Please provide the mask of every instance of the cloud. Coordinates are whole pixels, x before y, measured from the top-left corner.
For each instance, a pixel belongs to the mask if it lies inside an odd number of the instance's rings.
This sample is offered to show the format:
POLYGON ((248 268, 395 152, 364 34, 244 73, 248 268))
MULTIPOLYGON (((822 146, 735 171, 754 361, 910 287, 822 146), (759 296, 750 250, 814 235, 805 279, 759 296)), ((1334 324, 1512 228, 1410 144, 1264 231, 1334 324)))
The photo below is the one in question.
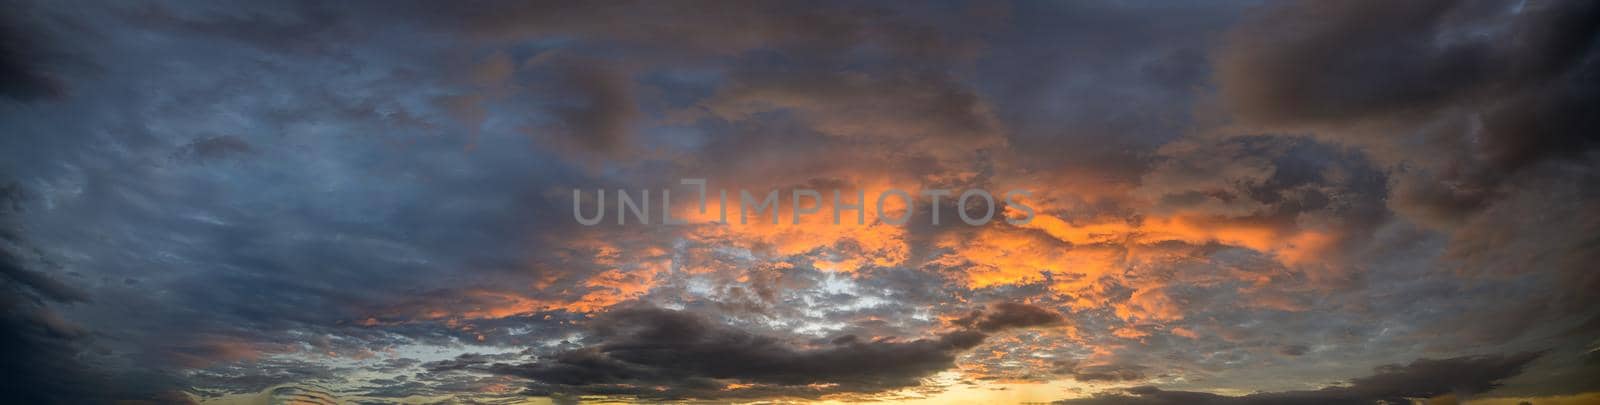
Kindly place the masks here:
POLYGON ((1278 348, 1278 353, 1287 356, 1301 356, 1307 354, 1311 349, 1305 345, 1286 345, 1278 348))
POLYGON ((1163 390, 1155 387, 1145 386, 1127 389, 1120 393, 1100 394, 1089 398, 1055 401, 1058 405, 1163 404, 1342 404, 1409 403, 1411 398, 1424 399, 1445 395, 1464 396, 1483 393, 1498 387, 1501 381, 1520 374, 1529 363, 1540 357, 1543 353, 1530 352, 1512 354, 1458 357, 1445 359, 1420 359, 1404 365, 1394 364, 1376 368, 1373 375, 1351 379, 1348 383, 1309 391, 1264 392, 1240 396, 1227 396, 1201 392, 1163 390))
POLYGON ((617 157, 631 150, 634 140, 635 121, 641 117, 633 93, 633 82, 627 73, 598 61, 581 64, 569 64, 560 68, 561 97, 564 101, 551 109, 561 125, 557 132, 563 134, 555 143, 585 153, 608 157, 617 157))
POLYGON ((200 138, 182 146, 172 154, 174 158, 181 161, 200 163, 210 162, 240 156, 254 154, 254 150, 248 142, 238 136, 226 135, 219 135, 200 138))
MULTIPOLYGON (((781 2, 762 1, 752 2, 710 0, 669 7, 642 0, 611 5, 530 3, 514 5, 488 4, 478 7, 441 6, 430 2, 406 2, 398 5, 386 2, 366 4, 373 12, 472 38, 491 40, 515 40, 533 37, 570 36, 604 45, 617 43, 661 47, 681 56, 699 53, 728 54, 768 47, 814 55, 870 44, 885 47, 897 55, 909 58, 939 58, 971 51, 970 44, 952 38, 925 16, 884 7, 840 5, 825 7, 804 7, 781 2)), ((981 23, 981 19, 968 18, 966 23, 981 23)))
POLYGON ((781 339, 749 333, 692 313, 655 308, 618 309, 602 315, 590 325, 584 348, 563 352, 534 363, 508 364, 460 359, 438 365, 441 370, 471 368, 532 379, 534 392, 577 394, 625 394, 646 397, 679 398, 717 398, 763 392, 767 395, 811 397, 829 393, 872 392, 918 385, 923 378, 952 367, 956 355, 983 342, 987 332, 1059 322, 1059 316, 1050 316, 1037 307, 1018 304, 997 306, 997 312, 978 321, 978 330, 957 330, 919 339, 871 338, 844 335, 822 344, 802 345, 781 339), (761 389, 747 392, 724 390, 729 384, 754 385, 761 389), (655 389, 660 386, 669 387, 665 392, 655 389))
POLYGON ((7 10, 47 28, 52 41, 26 43, 23 67, 70 85, 71 94, 47 92, 0 110, 0 164, 38 195, 20 215, 4 272, 8 354, 82 386, 183 386, 211 392, 253 392, 282 383, 324 383, 332 395, 381 402, 415 396, 508 399, 523 395, 738 399, 890 396, 959 391, 950 385, 1070 379, 1105 384, 1154 384, 1178 380, 1244 389, 1330 380, 1379 359, 1542 348, 1544 336, 1577 342, 1592 335, 1594 298, 1595 170, 1594 151, 1579 136, 1589 68, 1581 54, 1583 5, 1532 2, 1518 9, 1490 3, 1417 3, 1373 10, 1366 4, 1269 3, 1240 21, 1253 2, 1155 6, 1124 2, 918 5, 765 2, 452 4, 360 1, 339 3, 214 3, 73 7, 47 1, 7 10), (580 227, 570 219, 571 188, 658 189, 683 177, 708 177, 717 187, 847 189, 1030 188, 1038 215, 1032 225, 949 226, 929 225, 924 209, 912 226, 785 226, 580 227), (61 68, 56 45, 84 45, 98 70, 61 68), (1552 113, 1533 136, 1503 138, 1486 132, 1552 113), (1367 37, 1364 16, 1388 39, 1367 37))
POLYGON ((272 52, 323 54, 334 52, 329 39, 339 38, 349 34, 340 30, 345 27, 345 18, 334 9, 317 3, 296 1, 261 7, 230 9, 224 7, 195 9, 174 9, 159 3, 143 3, 122 11, 130 21, 148 27, 185 33, 190 36, 226 40, 272 52))
POLYGON ((33 402, 66 402, 85 394, 73 387, 90 381, 89 369, 74 359, 80 349, 77 340, 84 335, 80 328, 61 319, 50 304, 81 301, 87 298, 84 293, 37 271, 31 270, 19 237, 13 230, 16 200, 22 198, 20 188, 11 183, 0 190, 0 244, 0 305, 0 348, 8 360, 0 368, 0 378, 8 382, 0 386, 0 397, 33 402))
POLYGON ((1136 193, 1154 204, 1144 213, 1197 220, 1206 224, 1205 231, 1214 233, 1219 240, 1277 254, 1287 264, 1343 262, 1345 253, 1363 247, 1375 231, 1392 217, 1382 199, 1389 193, 1388 175, 1359 151, 1302 137, 1262 135, 1180 140, 1163 146, 1152 168, 1144 174, 1136 193), (1254 240, 1249 233, 1276 235, 1265 240, 1254 240))
POLYGON ((1060 368, 1059 373, 1071 376, 1074 380, 1087 382, 1100 381, 1118 382, 1139 381, 1143 380, 1147 377, 1146 372, 1150 367, 1124 364, 1078 365, 1072 361, 1060 368))
POLYGON ((178 387, 166 378, 134 374, 114 377, 100 368, 92 346, 93 330, 61 316, 62 307, 86 302, 93 299, 87 292, 58 280, 50 262, 41 260, 37 253, 15 229, 17 210, 24 195, 22 189, 13 183, 0 187, 0 355, 7 359, 0 367, 0 397, 10 401, 37 403, 76 403, 103 402, 115 399, 145 399, 167 394, 178 387))
MULTIPOLYGON (((1598 282, 1582 263, 1593 262, 1593 249, 1581 248, 1600 219, 1600 204, 1579 190, 1592 188, 1600 141, 1600 120, 1583 112, 1600 106, 1600 4, 1577 1, 1537 1, 1513 7, 1490 1, 1419 1, 1397 6, 1373 1, 1327 3, 1307 1, 1265 5, 1233 27, 1213 56, 1218 99, 1231 123, 1220 130, 1307 136, 1355 150, 1384 174, 1386 187, 1356 200, 1392 211, 1395 224, 1380 216, 1365 230, 1376 231, 1414 225, 1442 234, 1447 244, 1443 249, 1422 249, 1405 254, 1440 258, 1436 266, 1457 268, 1475 277, 1541 268, 1516 287, 1543 290, 1529 303, 1507 308, 1462 303, 1459 315, 1441 322, 1452 325, 1504 325, 1566 322, 1595 316, 1582 291, 1598 282), (1507 229, 1540 230, 1509 237, 1507 229)), ((1503 343, 1524 335, 1530 328, 1513 327, 1453 328, 1458 337, 1503 343)), ((1494 279, 1466 279, 1464 283, 1495 283, 1494 279)))
POLYGON ((1062 323, 1063 318, 1059 313, 1033 305, 1010 302, 1002 302, 993 305, 988 311, 976 311, 968 317, 955 321, 958 324, 986 332, 996 332, 1009 329, 1051 325, 1062 323))
POLYGON ((796 114, 818 131, 831 136, 861 139, 884 138, 897 144, 916 144, 923 148, 953 148, 964 152, 1001 143, 999 124, 983 99, 948 76, 927 72, 772 72, 760 71, 740 73, 702 105, 721 118, 732 120, 746 120, 764 112, 787 111, 796 114))
POLYGON ((50 39, 33 29, 32 22, 24 20, 22 16, 31 11, 26 5, 5 2, 6 11, 0 14, 0 76, 5 78, 0 84, 0 96, 19 101, 33 101, 59 98, 66 94, 66 85, 52 70, 51 62, 56 56, 40 48, 51 43, 50 39))
POLYGON ((1576 111, 1592 110, 1600 101, 1592 90, 1600 86, 1600 52, 1595 52, 1600 24, 1600 6, 1587 2, 1533 2, 1514 8, 1491 2, 1420 1, 1397 6, 1373 1, 1329 3, 1304 2, 1273 4, 1234 29, 1215 58, 1220 95, 1229 112, 1249 127, 1287 131, 1312 131, 1322 137, 1365 147, 1383 162, 1421 166, 1398 195, 1398 205, 1421 204, 1415 211, 1482 205, 1471 200, 1489 197, 1497 184, 1508 179, 1504 174, 1551 159, 1580 157, 1595 146, 1600 122, 1576 111))

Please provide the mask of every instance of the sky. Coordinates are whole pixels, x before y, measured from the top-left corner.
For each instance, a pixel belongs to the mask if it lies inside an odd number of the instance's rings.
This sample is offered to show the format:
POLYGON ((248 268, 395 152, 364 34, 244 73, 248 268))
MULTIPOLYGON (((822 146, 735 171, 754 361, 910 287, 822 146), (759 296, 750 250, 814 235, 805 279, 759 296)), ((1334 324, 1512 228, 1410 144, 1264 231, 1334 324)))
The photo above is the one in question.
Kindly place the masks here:
POLYGON ((3 0, 0 23, 0 402, 50 404, 736 403, 1375 404, 1600 404, 1600 3, 1585 1, 837 2, 159 1, 95 2, 3 0), (775 207, 740 222, 740 189, 760 198, 776 190, 775 207), (644 206, 638 216, 617 203, 624 191, 644 206), (686 179, 703 179, 707 211, 686 179))

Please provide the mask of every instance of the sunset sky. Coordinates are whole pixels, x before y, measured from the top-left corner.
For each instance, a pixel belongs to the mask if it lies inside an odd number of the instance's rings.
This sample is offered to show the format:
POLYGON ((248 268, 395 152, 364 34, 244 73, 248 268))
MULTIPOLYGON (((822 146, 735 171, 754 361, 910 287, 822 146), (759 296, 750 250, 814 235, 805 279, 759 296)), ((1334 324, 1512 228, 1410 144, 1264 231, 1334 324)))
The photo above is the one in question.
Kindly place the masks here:
MULTIPOLYGON (((469 1, 0 1, 0 404, 532 403, 743 403, 1374 404, 1600 404, 1600 1, 1071 1, 1065 2, 469 1), (617 190, 650 195, 650 223, 617 224, 617 190), (763 212, 739 223, 739 190, 778 193, 777 225, 763 212), (882 220, 875 201, 891 188, 913 196, 905 224, 882 220), (584 226, 573 214, 592 215, 598 190, 607 190, 602 223, 584 226), (705 179, 710 205, 704 213, 684 179, 705 179), (995 199, 957 209, 956 196, 984 189, 995 199), (794 190, 818 190, 794 223, 794 190), (662 226, 662 191, 671 191, 669 214, 687 224, 662 226), (718 190, 729 190, 729 222, 718 222, 718 190), (835 214, 834 190, 863 209, 835 214), (957 218, 990 210, 994 220, 971 226, 957 218), (936 226, 930 190, 945 190, 936 226)), ((888 213, 908 208, 891 197, 888 213)))

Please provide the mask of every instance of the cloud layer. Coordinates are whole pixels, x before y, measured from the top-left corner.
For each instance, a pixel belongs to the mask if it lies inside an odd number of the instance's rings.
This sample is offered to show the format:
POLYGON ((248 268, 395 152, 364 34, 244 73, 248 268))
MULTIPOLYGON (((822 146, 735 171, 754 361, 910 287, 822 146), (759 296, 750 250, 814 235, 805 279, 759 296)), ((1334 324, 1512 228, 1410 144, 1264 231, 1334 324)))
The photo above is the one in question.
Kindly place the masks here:
MULTIPOLYGON (((1226 2, 1195 6, 1115 2, 1031 3, 692 2, 688 3, 140 2, 92 7, 17 0, 0 11, 0 221, 0 345, 6 355, 0 399, 28 402, 173 402, 297 397, 371 402, 579 399, 1042 401, 1073 403, 1324 403, 1571 395, 1595 391, 1597 319, 1600 156, 1595 118, 1600 8, 1587 2, 1226 2), (967 226, 955 220, 955 205, 916 194, 912 221, 832 224, 832 190, 875 196, 888 190, 1028 190, 1034 221, 967 226), (820 210, 793 224, 789 200, 778 211, 784 223, 721 224, 686 202, 682 178, 708 178, 710 191, 818 189, 820 210), (583 226, 571 219, 572 190, 671 190, 678 226, 583 226)), ((1021 217, 1017 208, 969 206, 971 212, 1021 217)))

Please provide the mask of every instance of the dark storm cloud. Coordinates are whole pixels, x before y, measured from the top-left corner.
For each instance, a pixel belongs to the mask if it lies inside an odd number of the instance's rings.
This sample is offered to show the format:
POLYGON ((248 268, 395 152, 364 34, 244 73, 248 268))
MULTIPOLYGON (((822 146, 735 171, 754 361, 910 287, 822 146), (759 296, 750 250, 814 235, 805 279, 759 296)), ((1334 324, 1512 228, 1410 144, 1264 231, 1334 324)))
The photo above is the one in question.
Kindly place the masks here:
MULTIPOLYGON (((652 397, 709 398, 740 394, 718 393, 726 382, 775 386, 770 394, 812 397, 827 393, 850 392, 871 392, 918 385, 920 379, 951 367, 956 355, 981 343, 987 335, 974 330, 956 330, 933 337, 907 340, 842 336, 817 346, 803 347, 777 338, 752 334, 688 312, 651 308, 638 308, 613 311, 594 321, 586 338, 587 348, 559 353, 535 363, 480 365, 485 362, 460 359, 434 365, 440 370, 476 367, 500 374, 513 375, 535 380, 534 391, 573 393, 622 393, 652 397), (826 388, 806 387, 813 384, 837 384, 826 388), (667 392, 656 392, 655 386, 671 387, 667 392)), ((989 332, 1060 321, 1033 307, 1001 305, 997 316, 980 323, 989 332)))
MULTIPOLYGON (((59 311, 65 306, 84 303, 92 299, 89 293, 58 280, 52 269, 54 264, 41 259, 38 254, 16 230, 15 216, 22 205, 23 191, 17 184, 7 183, 0 190, 0 354, 5 360, 0 366, 0 397, 8 401, 34 403, 84 403, 109 401, 113 399, 154 399, 177 388, 172 380, 162 376, 129 374, 115 377, 95 362, 101 358, 93 353, 91 330, 63 317, 59 311)), ((187 403, 170 398, 170 403, 187 403)))
MULTIPOLYGON (((1226 42, 1213 54, 1220 100, 1237 124, 1249 131, 1304 133, 1331 143, 1353 146, 1387 172, 1388 189, 1379 200, 1401 220, 1442 232, 1448 241, 1442 254, 1424 242, 1417 250, 1391 249, 1390 254, 1436 256, 1472 275, 1504 274, 1530 268, 1542 270, 1504 288, 1539 292, 1526 302, 1505 305, 1450 299, 1458 316, 1430 322, 1481 342, 1509 342, 1556 318, 1566 323, 1595 316, 1590 294, 1582 293, 1598 283, 1589 268, 1595 256, 1589 236, 1600 222, 1600 206, 1587 190, 1593 188, 1600 121, 1590 112, 1600 107, 1600 4, 1580 1, 1532 1, 1523 3, 1422 1, 1397 4, 1374 2, 1302 2, 1269 4, 1231 30, 1226 42)), ((1502 283, 1488 278, 1468 282, 1502 283)))
POLYGON ((559 98, 564 99, 563 104, 552 109, 563 127, 560 132, 566 135, 556 140, 557 145, 572 145, 579 151, 609 157, 615 157, 629 151, 633 144, 635 126, 640 114, 637 101, 633 96, 633 80, 627 72, 606 65, 602 62, 592 61, 587 63, 570 63, 560 68, 564 92, 559 98))
POLYGON ((52 70, 52 63, 60 56, 44 50, 52 41, 34 26, 35 22, 24 18, 31 9, 20 2, 7 1, 0 4, 5 10, 0 12, 0 96, 23 102, 63 97, 66 93, 66 84, 52 70))
POLYGON ((1457 2, 1421 1, 1391 7, 1377 2, 1303 3, 1276 5, 1235 31, 1222 56, 1218 72, 1224 94, 1243 118, 1267 122, 1331 121, 1366 118, 1372 115, 1431 110, 1436 104, 1454 102, 1455 93, 1482 79, 1480 42, 1435 44, 1441 39, 1426 34, 1438 29, 1457 2))
POLYGON ((1452 234, 1444 258, 1450 262, 1465 264, 1464 274, 1481 277, 1478 285, 1500 285, 1495 294, 1505 294, 1505 298, 1487 299, 1494 304, 1465 301, 1452 304, 1472 308, 1455 316, 1430 321, 1433 330, 1448 330, 1460 337, 1480 343, 1505 342, 1529 334, 1563 333, 1556 328, 1575 328, 1594 334, 1596 324, 1587 321, 1599 315, 1595 309, 1600 298, 1590 292, 1600 287, 1600 274, 1592 270, 1600 255, 1592 237, 1600 228, 1600 171, 1594 156, 1590 157, 1586 165, 1529 171, 1516 185, 1519 190, 1502 198, 1465 222, 1452 234), (1495 278, 1504 274, 1522 274, 1522 278, 1511 284, 1495 278), (1573 317, 1577 322, 1552 324, 1547 320, 1573 317))
MULTIPOLYGON (((1236 29, 1219 56, 1219 77, 1225 97, 1245 120, 1270 123, 1331 123, 1388 118, 1414 118, 1452 106, 1490 101, 1489 106, 1532 92, 1549 92, 1560 101, 1569 90, 1585 89, 1588 78, 1600 9, 1587 2, 1533 2, 1517 7, 1491 2, 1424 1, 1393 5, 1378 2, 1302 3, 1277 5, 1236 29)), ((1538 140, 1544 136, 1571 137, 1572 130, 1548 134, 1517 128, 1511 132, 1489 132, 1496 137, 1538 140)), ((1566 103, 1531 108, 1554 108, 1548 118, 1585 119, 1559 111, 1566 103)), ((1484 147, 1492 150, 1507 146, 1497 140, 1484 147)))
POLYGON ((1447 394, 1466 395, 1483 393, 1499 386, 1501 381, 1520 374, 1529 363, 1540 357, 1541 353, 1519 353, 1515 354, 1460 357, 1444 359, 1420 359, 1405 365, 1394 364, 1378 367, 1373 375, 1351 379, 1348 383, 1310 391, 1265 392, 1239 396, 1228 396, 1199 392, 1164 390, 1149 386, 1127 389, 1123 393, 1101 394, 1090 398, 1056 401, 1060 405, 1137 404, 1355 404, 1392 403, 1409 403, 1412 398, 1425 399, 1447 394))
POLYGON ((20 191, 14 184, 0 189, 1 202, 0 211, 0 254, 0 312, 0 349, 7 360, 0 367, 0 396, 28 402, 66 402, 83 394, 72 387, 91 381, 88 368, 73 359, 81 348, 75 340, 82 335, 80 328, 63 320, 50 308, 51 304, 84 300, 83 293, 28 268, 17 235, 12 231, 15 199, 20 198, 20 191))
POLYGON ((1016 160, 1026 161, 1030 167, 1051 167, 1055 173, 1090 177, 1095 181, 1136 179, 1145 169, 1151 150, 1190 131, 1195 99, 1207 93, 1211 74, 1207 51, 1218 42, 1218 34, 1236 20, 1248 3, 1164 4, 1159 7, 1121 2, 1014 2, 1008 19, 1019 29, 994 31, 978 70, 984 74, 980 85, 1007 129, 1016 160))
POLYGON ((976 311, 968 317, 955 321, 957 324, 986 332, 994 332, 1009 329, 1051 325, 1061 323, 1064 319, 1058 312, 1028 304, 1009 302, 1003 302, 994 305, 987 311, 976 311))
POLYGON ((1583 1, 1536 1, 1515 7, 1497 2, 1421 1, 1396 5, 1378 2, 1306 2, 1273 5, 1235 30, 1217 56, 1217 74, 1223 99, 1243 122, 1277 128, 1320 128, 1321 136, 1377 146, 1379 155, 1433 151, 1413 157, 1415 161, 1452 160, 1460 173, 1437 172, 1432 175, 1471 181, 1470 187, 1502 181, 1503 171, 1516 170, 1552 157, 1576 157, 1594 146, 1600 123, 1588 112, 1600 104, 1600 52, 1596 52, 1600 6, 1583 1))

